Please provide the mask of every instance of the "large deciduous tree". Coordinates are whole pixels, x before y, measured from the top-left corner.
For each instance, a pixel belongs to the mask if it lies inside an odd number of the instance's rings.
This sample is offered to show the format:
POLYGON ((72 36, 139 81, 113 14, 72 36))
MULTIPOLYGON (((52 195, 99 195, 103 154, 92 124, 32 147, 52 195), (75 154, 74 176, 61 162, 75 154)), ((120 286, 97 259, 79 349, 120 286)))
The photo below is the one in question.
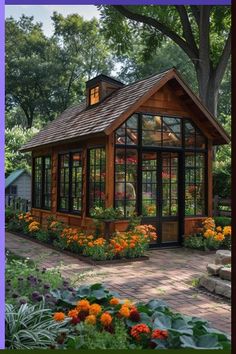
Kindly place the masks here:
POLYGON ((101 6, 102 18, 105 33, 119 53, 124 53, 130 50, 135 43, 138 36, 142 38, 143 51, 153 53, 163 40, 164 37, 172 41, 182 49, 192 62, 195 69, 198 85, 199 96, 208 109, 216 116, 217 112, 219 89, 230 57, 231 49, 231 34, 230 7, 224 6, 186 6, 182 5, 174 6, 158 6, 154 5, 142 6, 127 6, 118 5, 114 6, 101 6))
POLYGON ((84 99, 85 81, 102 72, 109 74, 113 66, 113 60, 105 40, 101 34, 98 21, 94 19, 87 21, 80 16, 76 14, 65 17, 55 12, 52 17, 54 32, 53 36, 49 38, 44 35, 41 24, 35 23, 33 17, 22 16, 18 21, 9 17, 6 21, 6 106, 9 117, 16 119, 14 112, 17 112, 17 122, 29 128, 39 122, 43 125, 52 119, 70 105, 79 102, 84 99), (23 117, 19 118, 20 112, 23 117))

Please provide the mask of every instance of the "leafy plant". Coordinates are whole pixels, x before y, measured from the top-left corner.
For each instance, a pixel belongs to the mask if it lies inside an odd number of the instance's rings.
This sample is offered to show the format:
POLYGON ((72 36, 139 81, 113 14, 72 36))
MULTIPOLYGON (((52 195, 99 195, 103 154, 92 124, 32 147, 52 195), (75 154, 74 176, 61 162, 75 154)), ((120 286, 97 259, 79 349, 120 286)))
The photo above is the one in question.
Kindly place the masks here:
POLYGON ((202 235, 200 234, 196 234, 194 235, 185 236, 184 239, 184 247, 196 249, 204 249, 204 240, 202 235))
POLYGON ((229 217, 217 216, 219 217, 214 217, 214 219, 217 227, 218 226, 224 227, 230 225, 231 225, 231 218, 229 217))
POLYGON ((114 327, 114 332, 110 333, 104 330, 102 331, 95 330, 93 325, 87 325, 82 323, 76 327, 79 333, 75 338, 67 340, 69 344, 65 343, 67 349, 128 349, 131 347, 129 341, 129 336, 125 325, 122 321, 116 320, 114 327))
POLYGON ((117 208, 110 208, 96 207, 90 210, 90 214, 93 218, 101 220, 114 220, 121 219, 122 217, 122 213, 121 209, 117 208))
POLYGON ((44 269, 40 270, 33 262, 28 259, 19 259, 19 257, 15 258, 13 254, 9 255, 9 252, 7 252, 6 259, 5 277, 6 281, 6 302, 14 305, 19 306, 25 303, 30 303, 34 304, 42 301, 44 297, 46 302, 49 307, 54 307, 55 305, 49 293, 50 289, 61 287, 63 287, 64 283, 62 278, 60 274, 57 270, 48 270, 44 269))
POLYGON ((50 347, 55 341, 60 329, 65 325, 67 321, 65 321, 58 323, 53 320, 51 310, 44 307, 44 302, 40 305, 36 306, 37 305, 24 304, 17 308, 11 304, 6 304, 5 320, 6 322, 6 349, 45 349, 50 347))

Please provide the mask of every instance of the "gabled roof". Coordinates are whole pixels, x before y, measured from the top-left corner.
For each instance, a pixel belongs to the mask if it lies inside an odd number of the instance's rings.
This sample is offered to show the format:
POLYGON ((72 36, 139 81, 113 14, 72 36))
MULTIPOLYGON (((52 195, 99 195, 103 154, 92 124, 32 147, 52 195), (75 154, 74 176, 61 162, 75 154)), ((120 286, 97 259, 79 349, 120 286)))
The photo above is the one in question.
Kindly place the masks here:
POLYGON ((198 108, 204 115, 211 125, 217 138, 215 142, 217 144, 229 143, 229 137, 222 127, 191 90, 186 84, 175 69, 171 69, 125 86, 118 89, 108 97, 97 105, 93 107, 86 107, 85 103, 71 107, 64 111, 59 117, 49 124, 42 130, 29 142, 22 147, 19 151, 29 151, 38 147, 60 143, 98 133, 108 135, 125 119, 134 112, 150 97, 169 81, 175 79, 198 108))
POLYGON ((27 171, 23 169, 18 169, 20 170, 13 171, 5 180, 5 188, 9 187, 12 183, 16 181, 22 174, 27 173, 28 175, 28 172, 27 171))

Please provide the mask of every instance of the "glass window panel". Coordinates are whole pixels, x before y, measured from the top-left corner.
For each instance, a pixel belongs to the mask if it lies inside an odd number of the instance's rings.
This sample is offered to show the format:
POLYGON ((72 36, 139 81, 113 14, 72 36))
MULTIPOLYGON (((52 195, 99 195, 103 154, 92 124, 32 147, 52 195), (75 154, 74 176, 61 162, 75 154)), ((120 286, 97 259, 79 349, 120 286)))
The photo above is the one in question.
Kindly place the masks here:
POLYGON ((205 154, 195 152, 189 153, 191 152, 185 154, 185 211, 185 215, 205 215, 205 158, 205 154))
POLYGON ((115 160, 116 161, 115 168, 115 205, 118 205, 122 212, 125 217, 131 216, 136 210, 137 183, 137 149, 116 149, 116 153, 115 160), (120 202, 117 204, 118 200, 120 202))
POLYGON ((182 142, 181 125, 181 121, 179 118, 163 117, 163 146, 182 146, 182 142))
POLYGON ((89 154, 89 164, 90 168, 89 181, 89 210, 94 207, 97 206, 105 206, 105 180, 106 170, 105 149, 103 148, 93 148, 95 149, 90 149, 89 154))

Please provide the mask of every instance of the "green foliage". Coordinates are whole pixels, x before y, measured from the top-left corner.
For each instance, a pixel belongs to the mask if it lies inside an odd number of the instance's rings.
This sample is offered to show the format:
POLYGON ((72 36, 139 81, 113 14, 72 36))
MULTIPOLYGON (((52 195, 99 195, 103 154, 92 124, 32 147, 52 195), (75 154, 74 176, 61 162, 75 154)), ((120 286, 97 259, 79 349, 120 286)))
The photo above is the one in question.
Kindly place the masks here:
POLYGON ((195 234, 197 235, 192 235, 186 236, 184 237, 184 241, 183 243, 184 247, 196 249, 200 249, 200 250, 204 248, 204 239, 202 235, 200 234, 195 234))
POLYGON ((17 169, 25 169, 29 172, 31 169, 31 157, 30 153, 21 153, 18 151, 20 147, 32 139, 33 136, 38 133, 38 129, 34 128, 29 129, 25 129, 19 126, 15 126, 13 128, 5 130, 5 146, 6 144, 5 153, 5 172, 7 176, 13 171, 17 169))
POLYGON ((36 303, 44 298, 44 296, 48 306, 52 307, 55 305, 52 300, 51 296, 45 295, 49 293, 50 289, 57 288, 63 285, 63 280, 60 274, 57 270, 47 270, 45 269, 41 270, 31 261, 27 259, 21 259, 17 258, 13 255, 7 252, 6 259, 5 277, 6 283, 6 302, 18 306, 24 303, 36 303))
POLYGON ((226 226, 231 225, 231 219, 230 217, 218 216, 219 217, 214 217, 215 222, 216 226, 221 226, 222 228, 226 226))
POLYGON ((10 207, 7 207, 5 210, 5 222, 7 223, 12 219, 16 218, 16 216, 18 212, 10 207))
MULTIPOLYGON (((98 21, 94 19, 87 21, 77 14, 65 17, 55 12, 52 17, 54 33, 51 38, 44 36, 41 23, 34 23, 34 18, 22 15, 18 21, 12 18, 6 18, 6 106, 8 114, 12 114, 13 120, 25 127, 30 127, 37 122, 43 125, 53 119, 70 105, 74 103, 79 103, 84 97, 85 81, 102 72, 107 74, 112 70, 113 64, 111 53, 101 33, 98 21)), ((7 118, 7 123, 12 126, 11 119, 7 118)))
MULTIPOLYGON (((182 57, 188 59, 181 62, 181 66, 186 75, 188 70, 192 75, 187 78, 193 88, 197 78, 199 94, 202 100, 213 113, 217 113, 217 98, 215 102, 211 99, 213 95, 217 97, 223 74, 218 71, 220 60, 224 74, 229 58, 229 54, 222 60, 223 53, 230 53, 224 50, 230 30, 231 22, 231 14, 230 7, 224 6, 225 7, 213 6, 211 8, 196 6, 159 6, 155 5, 151 6, 111 6, 107 5, 98 7, 101 11, 101 19, 106 37, 110 42, 112 47, 120 56, 124 55, 126 62, 135 63, 140 57, 139 63, 151 62, 153 58, 164 62, 165 58, 161 60, 158 51, 158 49, 172 41, 186 54, 182 57), (216 72, 217 74, 218 86, 213 89, 212 85, 212 81, 216 79, 216 72), (204 18, 205 23, 199 24, 199 17, 204 18), (209 37, 210 38, 209 47, 204 40, 209 37), (204 63, 200 61, 202 54, 204 57, 204 63), (204 36, 202 36, 202 31, 205 31, 204 36), (193 82, 189 81, 194 77, 193 82), (208 23, 210 24, 208 31, 208 23)), ((177 49, 175 54, 174 52, 171 62, 171 66, 176 65, 176 58, 179 54, 177 49)), ((131 64, 130 74, 136 71, 136 66, 131 64)))
POLYGON ((110 208, 96 207, 90 210, 90 214, 93 218, 101 220, 111 220, 122 219, 122 210, 118 208, 110 208))
POLYGON ((131 219, 130 217, 129 223, 127 229, 127 231, 133 231, 135 228, 136 227, 141 224, 141 222, 142 216, 134 215, 133 215, 131 219))
POLYGON ((150 300, 148 303, 135 303, 135 317, 129 316, 125 318, 118 315, 124 300, 119 299, 120 303, 114 306, 110 304, 111 297, 118 294, 112 294, 108 291, 100 284, 96 284, 78 288, 74 297, 68 298, 65 293, 59 292, 53 294, 58 301, 59 305, 66 309, 71 309, 79 299, 88 299, 90 304, 97 303, 101 304, 102 308, 102 312, 109 312, 113 318, 109 328, 102 327, 99 320, 99 315, 95 325, 86 325, 83 319, 75 327, 75 332, 70 326, 69 333, 69 338, 64 341, 62 348, 85 349, 112 349, 133 348, 146 349, 151 348, 155 349, 168 348, 178 349, 183 348, 190 348, 201 349, 205 348, 218 349, 230 349, 230 340, 225 334, 210 327, 207 321, 197 317, 186 316, 172 311, 164 302, 157 299, 150 300), (131 336, 133 326, 143 324, 147 325, 150 331, 147 335, 141 337, 141 341, 131 336), (159 330, 166 331, 166 337, 153 339, 151 336, 154 330, 159 330), (123 337, 123 344, 121 343, 123 337))
POLYGON ((21 305, 18 309, 11 304, 7 304, 5 313, 6 331, 6 349, 44 349, 48 348, 55 343, 55 341, 61 327, 65 325, 65 322, 55 322, 52 318, 51 310, 44 307, 44 302, 38 306, 34 305, 26 304, 21 305))
POLYGON ((50 291, 51 294, 57 302, 58 306, 68 306, 69 308, 73 306, 80 300, 85 298, 91 302, 95 302, 101 304, 109 303, 108 302, 112 297, 115 293, 110 291, 107 289, 101 284, 97 283, 98 284, 88 285, 83 285, 79 287, 75 290, 73 294, 70 291, 66 290, 55 289, 50 291))
POLYGON ((129 341, 129 337, 125 326, 123 322, 117 320, 114 326, 114 333, 110 333, 104 330, 100 331, 95 330, 93 325, 80 324, 77 328, 79 329, 79 335, 74 338, 74 339, 69 341, 67 348, 70 349, 129 349, 130 347, 129 341))
MULTIPOLYGON (((216 155, 215 160, 213 164, 213 189, 214 195, 218 195, 219 197, 226 198, 231 198, 231 181, 232 177, 231 168, 231 144, 228 144, 217 147, 216 155)), ((231 128, 231 116, 221 114, 220 118, 226 131, 230 134, 231 128)))

